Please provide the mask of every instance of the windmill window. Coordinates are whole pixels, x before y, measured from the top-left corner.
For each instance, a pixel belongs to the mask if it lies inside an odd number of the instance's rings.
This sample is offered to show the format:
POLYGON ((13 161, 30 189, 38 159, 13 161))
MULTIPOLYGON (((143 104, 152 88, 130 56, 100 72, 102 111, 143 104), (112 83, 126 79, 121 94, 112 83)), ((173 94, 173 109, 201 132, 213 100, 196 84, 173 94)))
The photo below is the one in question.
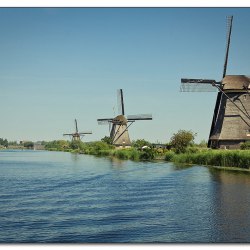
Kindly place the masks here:
POLYGON ((244 95, 243 98, 245 101, 247 97, 247 95, 244 95))
POLYGON ((246 131, 246 136, 250 137, 250 129, 249 129, 247 130, 246 131))

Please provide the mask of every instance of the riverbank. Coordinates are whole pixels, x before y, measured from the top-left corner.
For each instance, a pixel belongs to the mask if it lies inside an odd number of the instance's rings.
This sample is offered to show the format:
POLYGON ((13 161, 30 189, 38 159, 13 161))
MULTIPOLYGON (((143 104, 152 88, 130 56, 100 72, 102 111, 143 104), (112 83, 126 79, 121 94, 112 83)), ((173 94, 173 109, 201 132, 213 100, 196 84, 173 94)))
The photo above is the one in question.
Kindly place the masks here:
POLYGON ((102 141, 100 141, 85 143, 78 141, 69 142, 63 141, 54 141, 45 145, 45 150, 56 151, 60 151, 100 156, 111 157, 115 157, 119 159, 126 160, 141 161, 162 160, 179 164, 193 164, 231 168, 250 169, 250 150, 228 150, 210 149, 203 147, 191 146, 185 149, 185 153, 177 153, 173 150, 158 148, 147 147, 142 149, 141 147, 133 147, 125 149, 118 149, 114 147, 114 146, 102 141))
POLYGON ((214 166, 232 168, 236 168, 249 169, 250 167, 250 150, 201 150, 203 151, 192 153, 176 154, 172 152, 167 152, 165 156, 165 161, 170 161, 175 163, 190 164, 197 164, 209 166, 214 166))

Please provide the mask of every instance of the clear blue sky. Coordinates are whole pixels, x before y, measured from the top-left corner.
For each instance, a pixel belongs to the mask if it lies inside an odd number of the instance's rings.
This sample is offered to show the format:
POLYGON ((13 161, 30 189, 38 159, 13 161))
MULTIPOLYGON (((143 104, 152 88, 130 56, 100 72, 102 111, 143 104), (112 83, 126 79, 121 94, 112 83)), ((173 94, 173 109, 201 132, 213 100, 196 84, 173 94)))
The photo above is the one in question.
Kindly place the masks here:
POLYGON ((99 140, 110 132, 107 125, 97 125, 97 118, 111 117, 117 114, 116 90, 120 88, 124 90, 125 111, 126 115, 152 113, 153 121, 138 121, 130 127, 131 140, 143 138, 152 142, 167 142, 172 135, 180 129, 192 130, 197 133, 197 142, 208 138, 216 97, 216 93, 179 93, 180 77, 221 79, 225 54, 226 34, 226 15, 234 15, 232 37, 227 74, 250 74, 250 28, 250 8, 244 8, 0 8, 0 14, 0 124, 0 137, 10 140, 50 140, 67 138, 61 135, 74 131, 74 118, 78 120, 79 131, 92 130, 94 134, 85 136, 84 141, 99 140))

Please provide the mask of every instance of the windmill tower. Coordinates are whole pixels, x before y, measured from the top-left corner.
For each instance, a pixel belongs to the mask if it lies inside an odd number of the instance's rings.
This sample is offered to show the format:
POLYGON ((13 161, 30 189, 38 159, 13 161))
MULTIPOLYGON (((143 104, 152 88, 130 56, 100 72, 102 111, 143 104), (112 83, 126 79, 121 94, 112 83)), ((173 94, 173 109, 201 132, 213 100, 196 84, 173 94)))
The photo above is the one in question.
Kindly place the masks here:
POLYGON ((120 114, 114 118, 110 118, 98 119, 97 118, 98 124, 109 124, 111 128, 110 133, 110 137, 112 141, 112 144, 116 146, 117 147, 130 147, 131 145, 130 137, 129 136, 128 129, 135 121, 142 120, 152 120, 152 114, 128 115, 126 118, 125 115, 124 107, 123 92, 120 88, 117 92, 118 109, 120 114))
POLYGON ((79 132, 78 131, 77 121, 75 118, 75 132, 73 133, 63 134, 63 136, 68 136, 72 137, 72 140, 80 140, 82 136, 84 136, 86 134, 92 134, 92 133, 91 131, 79 132))
POLYGON ((233 16, 229 16, 227 19, 228 30, 226 52, 222 80, 218 81, 209 79, 181 79, 181 92, 204 91, 209 91, 216 90, 218 91, 209 137, 208 146, 212 148, 219 148, 230 149, 239 148, 241 143, 250 140, 250 96, 249 92, 250 88, 250 78, 244 75, 226 75, 226 74, 232 27, 233 16))

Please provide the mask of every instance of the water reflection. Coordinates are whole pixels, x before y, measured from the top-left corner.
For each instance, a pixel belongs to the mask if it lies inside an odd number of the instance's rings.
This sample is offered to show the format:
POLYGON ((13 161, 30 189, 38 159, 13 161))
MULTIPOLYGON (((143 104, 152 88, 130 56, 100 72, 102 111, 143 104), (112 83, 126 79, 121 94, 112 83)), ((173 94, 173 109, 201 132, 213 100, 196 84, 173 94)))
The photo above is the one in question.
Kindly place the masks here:
POLYGON ((117 170, 122 169, 124 166, 125 161, 117 158, 111 157, 109 158, 108 159, 110 163, 111 168, 117 170))
POLYGON ((76 162, 80 160, 78 159, 82 156, 80 154, 74 153, 70 153, 71 160, 74 162, 76 162))
POLYGON ((213 202, 214 208, 214 215, 216 235, 217 241, 222 242, 249 242, 247 239, 250 233, 250 194, 249 190, 250 184, 250 176, 248 173, 238 172, 225 171, 214 169, 210 169, 213 181, 215 182, 216 188, 214 191, 214 198, 213 202))

